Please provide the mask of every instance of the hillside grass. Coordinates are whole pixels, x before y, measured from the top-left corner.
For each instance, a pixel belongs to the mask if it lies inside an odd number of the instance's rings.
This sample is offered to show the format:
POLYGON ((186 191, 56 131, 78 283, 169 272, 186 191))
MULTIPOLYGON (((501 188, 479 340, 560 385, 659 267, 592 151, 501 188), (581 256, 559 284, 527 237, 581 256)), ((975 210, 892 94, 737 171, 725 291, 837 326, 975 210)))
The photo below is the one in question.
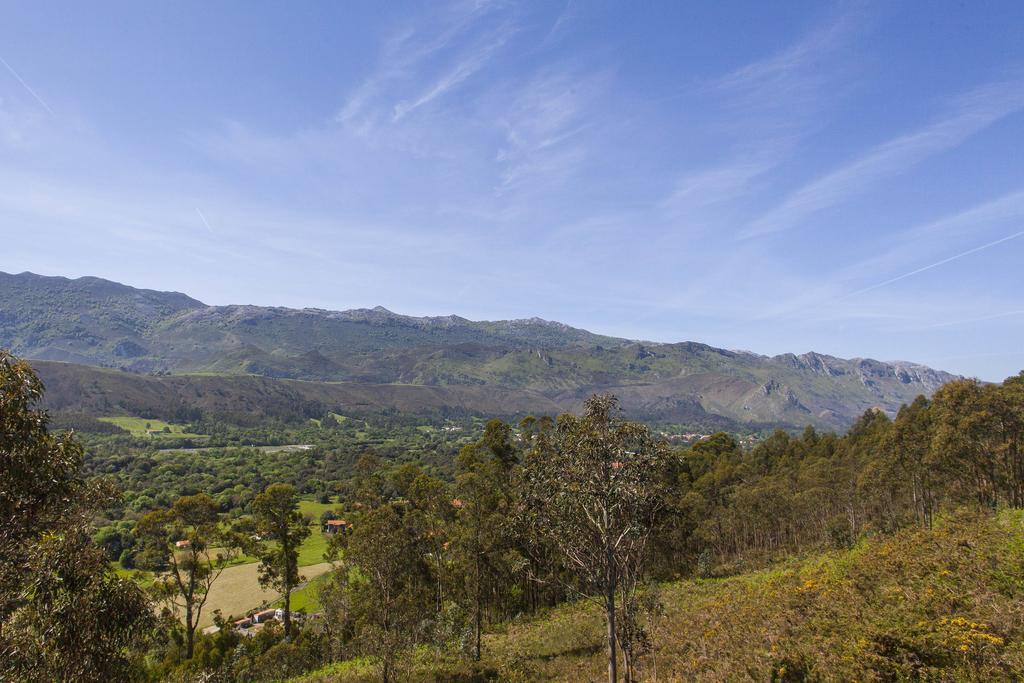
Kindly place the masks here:
MULTIPOLYGON (((642 658, 640 676, 643 680, 758 681, 934 680, 951 681, 1020 680, 1024 675, 1024 514, 1014 511, 987 516, 965 513, 946 516, 931 530, 909 530, 862 541, 854 548, 791 560, 763 570, 728 578, 669 583, 656 588, 661 610, 645 618, 653 649, 642 658)), ((448 680, 496 677, 501 680, 602 680, 605 676, 602 612, 583 602, 554 609, 535 617, 495 628, 485 637, 483 661, 475 665, 435 651, 422 651, 406 665, 409 680, 448 680)), ((331 666, 300 681, 370 681, 376 674, 370 661, 363 660, 331 666)))

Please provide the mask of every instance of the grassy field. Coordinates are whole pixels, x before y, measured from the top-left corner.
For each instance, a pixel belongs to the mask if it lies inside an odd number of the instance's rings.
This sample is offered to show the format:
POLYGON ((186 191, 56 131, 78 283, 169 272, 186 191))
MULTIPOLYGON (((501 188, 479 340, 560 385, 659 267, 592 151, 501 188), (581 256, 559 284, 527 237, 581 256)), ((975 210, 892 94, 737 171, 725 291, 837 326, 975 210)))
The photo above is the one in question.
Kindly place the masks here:
POLYGON ((126 416, 111 416, 98 418, 99 421, 110 423, 129 432, 134 436, 143 436, 187 438, 199 438, 206 435, 187 433, 183 425, 165 422, 157 419, 126 416), (165 428, 170 431, 165 432, 165 428))
MULTIPOLYGON (((308 613, 316 612, 320 609, 319 594, 319 590, 326 582, 330 578, 330 573, 322 573, 312 578, 303 570, 303 575, 309 580, 305 585, 292 593, 291 600, 291 609, 294 611, 300 611, 308 613)), ((276 606, 283 606, 283 601, 279 600, 273 604, 276 606)))
MULTIPOLYGON (((244 614, 264 604, 275 603, 279 597, 278 593, 260 588, 258 581, 258 560, 252 556, 240 555, 233 558, 214 584, 200 626, 212 624, 214 610, 220 609, 224 616, 244 614)), ((331 566, 323 559, 330 537, 320 532, 319 513, 333 506, 303 499, 300 503, 301 512, 311 514, 315 520, 311 525, 311 533, 300 547, 298 560, 301 574, 311 582, 322 576, 331 566)), ((317 606, 315 593, 306 586, 293 593, 294 602, 292 609, 309 611, 317 606)), ((112 566, 118 575, 133 578, 145 585, 153 580, 153 573, 126 570, 112 562, 112 566)), ((216 553, 218 549, 213 547, 212 552, 216 553)))
POLYGON ((299 562, 300 566, 322 562, 330 540, 330 536, 321 533, 320 522, 320 516, 325 511, 334 509, 339 506, 335 503, 322 503, 309 499, 299 501, 299 509, 301 513, 308 516, 312 519, 310 536, 303 542, 299 552, 299 562))
MULTIPOLYGON (((985 517, 970 515, 942 519, 933 530, 911 530, 863 541, 853 548, 789 561, 764 570, 722 579, 677 582, 660 586, 656 595, 662 607, 643 618, 654 647, 640 659, 640 680, 722 681, 875 680, 1011 681, 1024 679, 1024 516, 1017 512, 985 517)), ((483 661, 478 664, 425 651, 408 662, 407 680, 476 680, 473 676, 522 681, 601 680, 605 675, 602 614, 592 604, 576 603, 494 629, 485 637, 483 661)), ((299 680, 306 681, 372 681, 377 674, 370 662, 364 660, 334 665, 299 680)))
POLYGON ((125 569, 117 562, 113 561, 109 563, 110 567, 118 577, 123 578, 131 579, 141 586, 147 588, 152 585, 155 576, 152 572, 136 569, 125 569))
MULTIPOLYGON (((224 569, 211 590, 208 605, 213 605, 204 609, 202 625, 209 625, 213 618, 213 610, 220 609, 224 615, 241 615, 262 605, 277 602, 279 594, 259 587, 258 578, 258 559, 248 556, 235 557, 230 566, 224 569)), ((300 547, 298 560, 301 574, 307 581, 313 581, 325 573, 332 566, 323 559, 329 539, 320 533, 318 522, 311 534, 300 547)), ((316 605, 314 594, 304 587, 292 595, 296 601, 292 606, 293 610, 305 609, 309 612, 309 605, 316 605)))
MULTIPOLYGON (((258 566, 255 562, 226 568, 212 586, 199 626, 212 625, 214 611, 219 609, 225 617, 232 615, 239 617, 265 604, 271 604, 277 601, 280 596, 277 592, 265 589, 258 584, 258 566)), ((330 563, 322 562, 314 565, 303 567, 300 573, 308 580, 313 580, 327 572, 331 567, 330 563)), ((298 605, 293 605, 293 609, 298 609, 298 605)))
POLYGON ((338 507, 338 503, 322 503, 312 500, 299 500, 299 510, 302 514, 311 516, 315 522, 319 522, 320 515, 327 510, 332 510, 338 507))
POLYGON ((311 535, 300 545, 298 561, 300 567, 319 563, 324 561, 324 554, 327 549, 329 541, 329 536, 321 533, 318 521, 312 525, 311 535))
MULTIPOLYGON (((300 567, 318 564, 325 561, 324 555, 328 546, 330 537, 320 532, 319 522, 311 525, 311 535, 305 539, 299 548, 298 563, 300 567)), ((227 563, 232 566, 259 562, 257 557, 246 555, 236 555, 227 563)), ((220 549, 212 548, 213 553, 220 549)))
MULTIPOLYGON (((241 555, 235 557, 223 571, 212 587, 200 624, 204 626, 212 624, 214 610, 219 609, 225 617, 232 615, 240 616, 263 605, 276 603, 280 597, 278 593, 261 587, 258 581, 258 561, 255 557, 241 555)), ((320 533, 318 524, 300 548, 299 557, 300 574, 313 584, 332 567, 323 557, 329 539, 320 533)), ((315 591, 310 591, 308 585, 293 593, 293 610, 311 611, 318 608, 315 591)), ((115 563, 110 563, 117 576, 133 579, 144 587, 152 584, 155 575, 151 572, 124 569, 115 563)))

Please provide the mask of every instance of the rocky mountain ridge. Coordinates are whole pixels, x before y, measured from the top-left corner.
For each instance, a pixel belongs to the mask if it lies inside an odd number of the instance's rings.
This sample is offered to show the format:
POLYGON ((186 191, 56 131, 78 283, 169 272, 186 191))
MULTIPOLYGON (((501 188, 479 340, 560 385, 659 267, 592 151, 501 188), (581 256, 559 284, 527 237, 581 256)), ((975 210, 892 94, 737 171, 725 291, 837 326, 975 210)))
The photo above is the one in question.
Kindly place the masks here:
MULTIPOLYGON (((534 398, 547 409, 553 404, 570 409, 593 391, 611 391, 621 396, 625 407, 642 419, 684 423, 721 417, 737 423, 799 425, 806 424, 842 428, 873 406, 891 412, 920 394, 929 394, 954 376, 916 363, 844 359, 813 352, 770 356, 715 348, 698 342, 654 343, 606 336, 539 318, 498 321, 472 321, 455 315, 419 317, 398 314, 381 307, 336 311, 245 305, 209 306, 185 294, 139 289, 97 278, 66 278, 0 273, 0 346, 28 358, 127 370, 132 373, 254 375, 275 379, 434 387, 430 405, 443 407, 446 387, 499 388, 518 412, 534 398)), ((473 405, 464 390, 457 402, 461 407, 473 405)))

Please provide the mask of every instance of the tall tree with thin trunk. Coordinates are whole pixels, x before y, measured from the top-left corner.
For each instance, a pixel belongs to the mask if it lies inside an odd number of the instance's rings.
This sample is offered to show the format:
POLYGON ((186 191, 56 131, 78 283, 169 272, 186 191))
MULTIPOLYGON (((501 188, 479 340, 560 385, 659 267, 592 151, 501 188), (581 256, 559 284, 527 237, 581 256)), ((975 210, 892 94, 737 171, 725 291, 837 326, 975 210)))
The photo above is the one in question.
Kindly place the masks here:
POLYGON ((937 503, 934 482, 945 464, 941 460, 942 450, 932 448, 930 436, 933 429, 929 400, 919 395, 911 404, 902 406, 882 444, 900 469, 908 484, 915 521, 922 526, 931 528, 937 503))
MULTIPOLYGON (((608 683, 615 683, 618 677, 617 640, 622 631, 617 626, 618 611, 636 608, 635 592, 643 576, 649 542, 667 498, 665 471, 672 457, 664 443, 655 441, 645 425, 623 421, 617 415, 617 400, 609 395, 595 395, 586 402, 583 415, 560 415, 554 433, 538 433, 526 458, 524 472, 525 512, 533 529, 557 550, 566 564, 574 570, 581 582, 572 587, 602 606, 607 622, 608 683)), ((625 679, 632 680, 633 661, 625 658, 625 679)), ((635 615, 628 615, 631 625, 635 615)), ((636 633, 632 627, 625 632, 636 633)))
POLYGON ((381 668, 381 679, 387 683, 398 679, 397 667, 404 652, 415 644, 424 633, 426 622, 424 616, 430 613, 433 600, 433 583, 427 560, 430 548, 418 525, 394 505, 387 504, 373 510, 361 518, 351 535, 343 539, 343 571, 338 574, 349 597, 349 612, 354 622, 356 638, 366 653, 377 657, 381 668))
POLYGON ((261 585, 272 587, 282 593, 284 604, 283 623, 286 636, 291 633, 290 599, 292 590, 302 581, 298 566, 298 548, 311 532, 311 526, 298 509, 298 496, 295 487, 288 484, 273 484, 255 498, 252 506, 254 526, 260 541, 254 550, 260 558, 259 577, 261 585))
POLYGON ((447 549, 449 544, 449 531, 457 509, 451 504, 451 496, 446 485, 440 480, 425 474, 419 474, 408 487, 406 494, 412 508, 408 513, 421 529, 421 534, 429 545, 434 577, 435 599, 436 612, 440 614, 443 610, 445 598, 445 584, 448 573, 447 549))
POLYGON ((512 469, 518 461, 510 427, 499 419, 487 422, 484 434, 478 442, 463 447, 457 459, 458 470, 454 488, 457 505, 456 523, 453 528, 453 547, 456 566, 464 586, 463 597, 473 616, 473 658, 480 660, 485 609, 500 597, 501 587, 510 584, 512 571, 508 564, 506 553, 511 547, 504 524, 510 512, 512 469))
POLYGON ((136 560, 139 568, 167 569, 166 575, 154 586, 160 598, 183 612, 186 641, 186 658, 192 659, 195 633, 211 588, 220 575, 226 563, 235 553, 236 543, 220 530, 217 504, 209 495, 200 495, 180 497, 169 509, 154 511, 142 517, 136 525, 135 534, 139 537, 143 547, 136 560))

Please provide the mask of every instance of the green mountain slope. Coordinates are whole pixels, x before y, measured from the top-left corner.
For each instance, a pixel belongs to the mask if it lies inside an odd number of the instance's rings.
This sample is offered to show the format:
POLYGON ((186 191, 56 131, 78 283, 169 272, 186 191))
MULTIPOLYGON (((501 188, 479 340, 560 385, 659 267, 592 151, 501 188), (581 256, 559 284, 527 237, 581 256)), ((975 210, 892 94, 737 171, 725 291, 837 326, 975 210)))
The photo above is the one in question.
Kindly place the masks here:
POLYGON ((43 404, 49 410, 90 415, 138 415, 181 422, 204 416, 244 426, 256 426, 268 418, 291 422, 300 422, 323 416, 328 410, 344 414, 366 414, 394 410, 411 415, 523 415, 528 413, 557 414, 563 407, 534 392, 494 387, 462 386, 449 387, 338 382, 318 382, 270 378, 252 375, 193 375, 147 376, 120 371, 51 361, 34 361, 33 365, 47 389, 43 404))
POLYGON ((202 303, 182 294, 139 289, 92 277, 73 279, 40 276, 30 273, 15 275, 0 273, 0 347, 17 349, 31 357, 94 364, 121 365, 146 353, 145 345, 148 333, 157 322, 203 307, 202 303))
POLYGON ((572 410, 593 391, 613 391, 622 397, 624 407, 638 419, 692 424, 716 415, 732 423, 802 425, 842 428, 869 407, 892 411, 921 393, 929 394, 953 376, 920 365, 859 359, 845 360, 813 353, 771 357, 719 349, 697 343, 659 344, 607 337, 541 319, 477 322, 454 316, 419 318, 399 315, 382 308, 335 311, 247 306, 209 306, 181 294, 140 290, 96 278, 67 279, 30 274, 0 275, 0 346, 27 358, 123 369, 136 373, 207 373, 370 385, 413 385, 438 388, 436 404, 461 407, 467 396, 516 397, 491 414, 513 414, 532 401, 534 413, 556 406, 572 410))

